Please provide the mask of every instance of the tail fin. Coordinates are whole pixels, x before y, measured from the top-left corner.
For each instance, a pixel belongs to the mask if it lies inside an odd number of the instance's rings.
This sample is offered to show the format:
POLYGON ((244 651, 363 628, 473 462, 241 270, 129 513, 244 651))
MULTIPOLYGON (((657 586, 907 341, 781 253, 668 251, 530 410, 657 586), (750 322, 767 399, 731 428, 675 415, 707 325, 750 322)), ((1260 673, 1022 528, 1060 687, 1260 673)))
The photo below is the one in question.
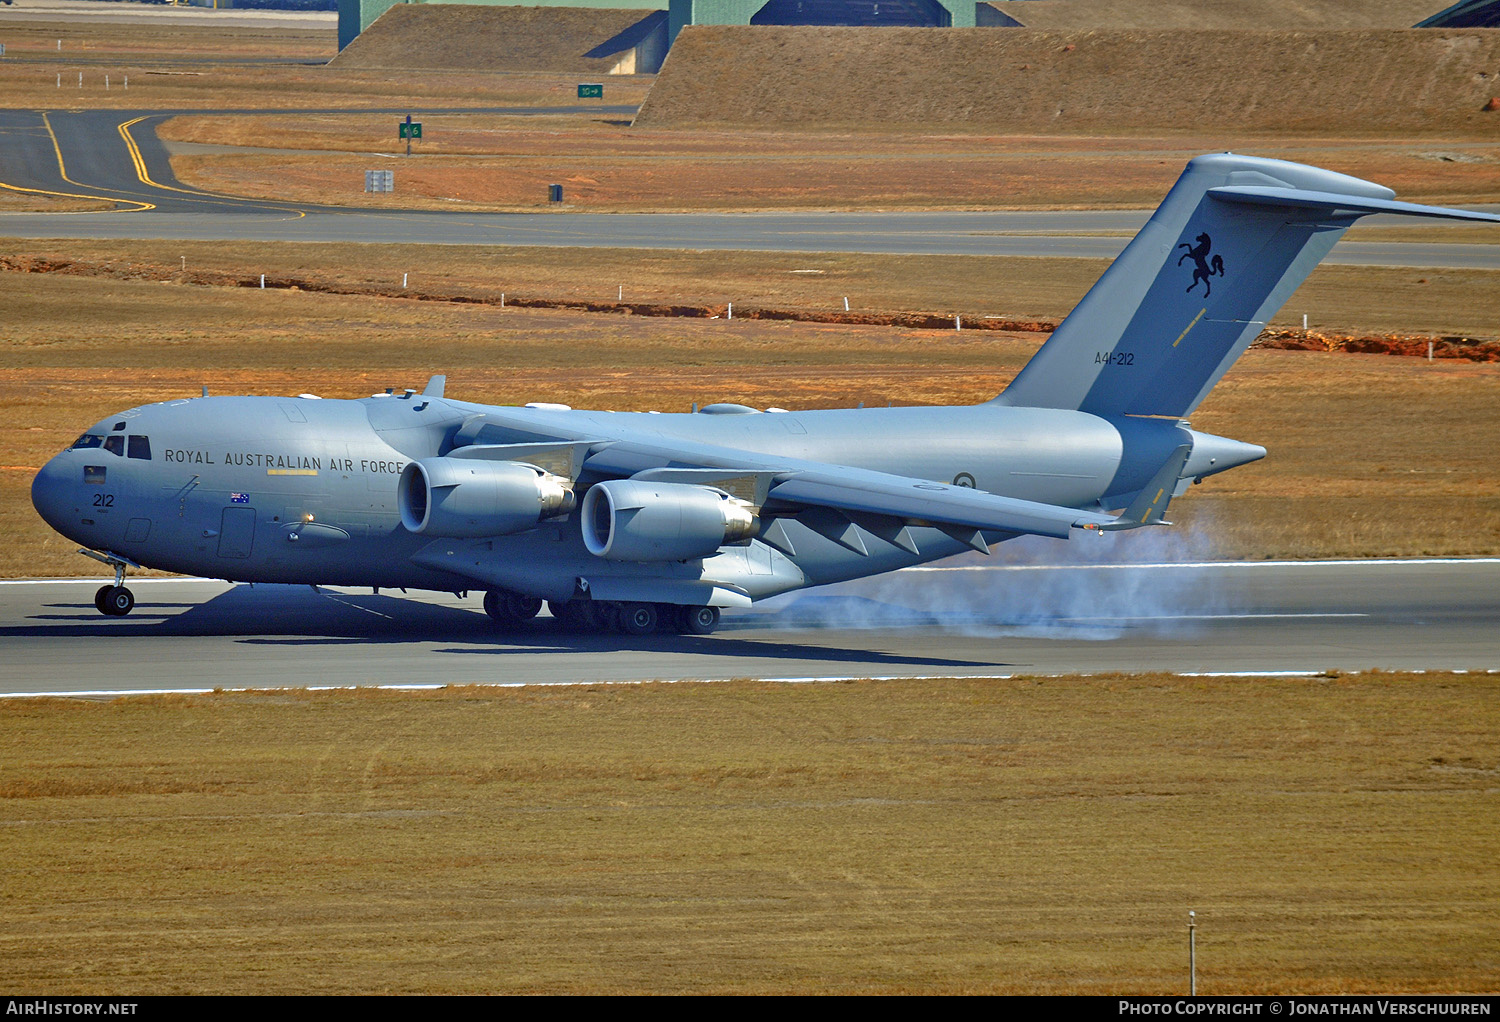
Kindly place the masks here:
POLYGON ((1387 213, 1500 222, 1500 216, 1392 201, 1393 191, 1371 182, 1302 164, 1222 153, 1193 159, 1153 216, 995 403, 1080 410, 1102 415, 1184 416, 1189 415, 1352 223, 1365 214, 1387 213))

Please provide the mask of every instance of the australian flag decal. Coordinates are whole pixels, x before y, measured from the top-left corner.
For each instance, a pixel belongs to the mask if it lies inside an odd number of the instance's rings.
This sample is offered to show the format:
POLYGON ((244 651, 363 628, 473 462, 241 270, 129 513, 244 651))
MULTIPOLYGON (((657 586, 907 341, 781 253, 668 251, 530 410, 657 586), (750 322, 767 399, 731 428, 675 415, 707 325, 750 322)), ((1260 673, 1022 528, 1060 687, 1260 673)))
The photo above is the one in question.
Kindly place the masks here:
POLYGON ((231 492, 230 499, 231 503, 241 504, 245 504, 249 503, 250 499, 249 495, 246 493, 231 492))

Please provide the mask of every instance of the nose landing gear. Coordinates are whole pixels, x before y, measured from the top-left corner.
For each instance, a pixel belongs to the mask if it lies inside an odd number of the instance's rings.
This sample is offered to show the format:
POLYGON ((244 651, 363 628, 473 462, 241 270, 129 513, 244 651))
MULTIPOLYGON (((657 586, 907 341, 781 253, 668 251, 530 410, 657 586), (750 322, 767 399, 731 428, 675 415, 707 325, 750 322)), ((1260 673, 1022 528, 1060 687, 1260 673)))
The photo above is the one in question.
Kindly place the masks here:
POLYGON ((79 553, 112 567, 115 572, 115 580, 113 585, 106 584, 97 590, 94 599, 95 606, 103 615, 120 617, 129 614, 135 604, 135 596, 123 583, 127 566, 139 568, 138 564, 111 552, 102 553, 80 548, 79 553))
POLYGON ((135 601, 132 591, 125 586, 114 586, 106 584, 96 592, 94 601, 97 609, 102 613, 108 616, 123 616, 129 613, 133 608, 135 601))

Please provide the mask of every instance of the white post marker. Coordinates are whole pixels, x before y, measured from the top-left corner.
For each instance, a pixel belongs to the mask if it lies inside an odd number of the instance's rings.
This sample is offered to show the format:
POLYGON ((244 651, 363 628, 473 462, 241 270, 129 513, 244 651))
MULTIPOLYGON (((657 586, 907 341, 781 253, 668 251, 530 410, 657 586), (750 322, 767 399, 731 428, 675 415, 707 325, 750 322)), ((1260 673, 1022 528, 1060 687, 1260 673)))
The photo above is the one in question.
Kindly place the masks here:
POLYGON ((83 81, 83 73, 79 71, 78 78, 78 88, 82 89, 83 81))
POLYGON ((1434 342, 1430 341, 1429 340, 1427 356, 1429 362, 1433 360, 1434 350, 1434 342))
POLYGON ((186 266, 186 260, 184 254, 181 258, 182 266, 182 270, 186 271, 185 270, 186 266))
POLYGON ((1308 328, 1308 318, 1307 314, 1303 314, 1302 321, 1303 319, 1302 327, 1305 332, 1308 328))
POLYGON ((265 288, 265 274, 261 274, 260 279, 260 288, 263 289, 265 288))
POLYGON ((504 292, 502 292, 500 304, 501 308, 505 308, 505 301, 506 297, 504 292))
POLYGON ((106 91, 109 91, 110 85, 110 80, 108 75, 106 73, 105 78, 105 85, 106 91))
POLYGON ((408 274, 404 272, 403 275, 403 279, 402 288, 406 290, 407 286, 408 274))
POLYGON ((619 285, 617 296, 617 301, 623 300, 623 285, 619 285))
POLYGON ((727 310, 727 314, 726 318, 732 321, 732 302, 728 303, 727 310))
POLYGON ((1194 911, 1189 911, 1189 928, 1190 982, 1190 996, 1196 996, 1195 942, 1195 931, 1196 927, 1194 911))
POLYGON ((846 312, 850 311, 848 296, 843 297, 844 311, 846 312))
POLYGON ((959 315, 955 315, 955 330, 961 330, 961 318, 959 315))
POLYGON ((60 71, 57 75, 57 86, 60 90, 61 84, 61 76, 60 71))

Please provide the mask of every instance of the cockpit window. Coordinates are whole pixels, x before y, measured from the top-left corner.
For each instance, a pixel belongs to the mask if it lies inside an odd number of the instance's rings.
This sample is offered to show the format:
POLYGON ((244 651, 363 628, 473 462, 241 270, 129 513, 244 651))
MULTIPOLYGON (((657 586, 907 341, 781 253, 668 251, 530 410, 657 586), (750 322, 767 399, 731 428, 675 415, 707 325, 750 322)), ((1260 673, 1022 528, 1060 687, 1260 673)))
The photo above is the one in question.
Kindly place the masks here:
POLYGON ((128 435, 128 457, 132 459, 151 460, 151 451, 149 437, 142 435, 128 435))
POLYGON ((87 434, 87 433, 76 439, 69 449, 75 450, 86 449, 93 449, 101 447, 103 443, 104 437, 98 434, 87 434))
POLYGON ((117 456, 124 456, 125 437, 121 435, 110 435, 104 439, 103 446, 106 451, 117 456))

